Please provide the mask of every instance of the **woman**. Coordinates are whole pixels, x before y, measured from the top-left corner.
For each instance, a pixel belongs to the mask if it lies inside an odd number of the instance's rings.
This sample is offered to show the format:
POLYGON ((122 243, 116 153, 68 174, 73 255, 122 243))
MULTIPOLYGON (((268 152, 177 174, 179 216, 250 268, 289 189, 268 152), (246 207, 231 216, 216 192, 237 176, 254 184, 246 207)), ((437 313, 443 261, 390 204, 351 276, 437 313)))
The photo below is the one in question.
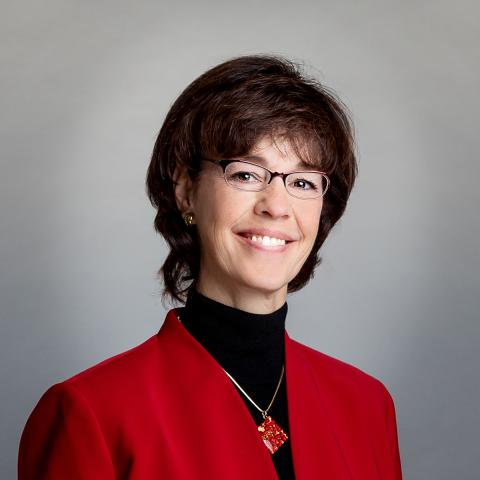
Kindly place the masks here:
POLYGON ((319 263, 318 251, 333 226, 343 214, 356 174, 352 129, 347 113, 339 100, 320 84, 303 76, 296 66, 281 57, 245 56, 220 64, 195 80, 180 96, 170 110, 157 139, 147 177, 148 196, 157 210, 154 226, 166 239, 171 249, 162 269, 166 295, 186 306, 170 310, 158 334, 133 349, 93 367, 49 389, 34 410, 22 435, 19 458, 19 479, 299 479, 401 479, 394 405, 384 385, 366 373, 292 340, 285 330, 287 293, 304 288, 319 263))

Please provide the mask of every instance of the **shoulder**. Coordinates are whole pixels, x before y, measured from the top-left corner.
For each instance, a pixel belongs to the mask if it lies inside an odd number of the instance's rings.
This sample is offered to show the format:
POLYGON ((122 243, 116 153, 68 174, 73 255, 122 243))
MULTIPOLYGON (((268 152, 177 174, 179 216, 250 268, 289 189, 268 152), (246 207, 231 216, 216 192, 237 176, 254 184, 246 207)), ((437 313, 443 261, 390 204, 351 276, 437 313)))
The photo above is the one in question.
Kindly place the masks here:
POLYGON ((103 411, 106 415, 109 409, 114 410, 125 404, 126 399, 136 391, 139 396, 147 389, 152 377, 154 377, 157 364, 154 360, 158 351, 157 335, 154 335, 139 345, 108 358, 50 387, 39 402, 57 408, 61 405, 89 406, 94 411, 103 411))
MULTIPOLYGON (((52 425, 57 424, 58 419, 71 419, 81 425, 94 424, 98 423, 102 430, 110 419, 127 417, 129 406, 136 405, 140 406, 149 398, 148 393, 156 374, 155 369, 158 364, 155 360, 158 350, 157 335, 128 350, 106 359, 48 388, 38 402, 29 419, 29 425, 41 423, 52 425)), ((38 424, 33 430, 38 432, 38 424)))
POLYGON ((368 403, 373 402, 379 406, 386 407, 392 400, 390 393, 382 381, 372 375, 353 365, 332 356, 328 355, 300 342, 290 339, 292 349, 293 349, 304 358, 313 376, 324 391, 328 391, 331 395, 335 395, 337 399, 341 398, 345 401, 368 403))
POLYGON ((63 382, 80 389, 90 384, 92 384, 122 382, 123 384, 140 379, 146 374, 148 374, 148 368, 158 349, 157 335, 154 335, 140 344, 106 359, 78 373, 63 382))

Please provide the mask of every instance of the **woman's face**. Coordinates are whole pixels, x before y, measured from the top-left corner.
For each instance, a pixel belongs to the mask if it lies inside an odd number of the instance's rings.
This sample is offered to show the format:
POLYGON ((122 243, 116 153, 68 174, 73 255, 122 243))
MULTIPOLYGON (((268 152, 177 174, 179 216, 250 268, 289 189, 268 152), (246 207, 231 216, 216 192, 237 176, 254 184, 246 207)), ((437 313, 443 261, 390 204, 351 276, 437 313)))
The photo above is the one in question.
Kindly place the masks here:
MULTIPOLYGON (((189 211, 193 212, 201 247, 200 274, 197 288, 201 293, 228 304, 252 311, 263 308, 248 304, 249 297, 273 308, 279 308, 285 301, 288 283, 296 276, 311 251, 317 234, 323 201, 322 197, 307 200, 295 198, 288 193, 281 178, 276 176, 264 191, 256 192, 238 190, 226 184, 220 166, 205 162, 192 196, 189 211), (264 239, 267 236, 281 241, 264 239)), ((273 171, 288 173, 292 171, 305 169, 288 144, 265 139, 257 143, 248 160, 260 164, 273 171), (252 160, 251 156, 259 157, 252 160)))

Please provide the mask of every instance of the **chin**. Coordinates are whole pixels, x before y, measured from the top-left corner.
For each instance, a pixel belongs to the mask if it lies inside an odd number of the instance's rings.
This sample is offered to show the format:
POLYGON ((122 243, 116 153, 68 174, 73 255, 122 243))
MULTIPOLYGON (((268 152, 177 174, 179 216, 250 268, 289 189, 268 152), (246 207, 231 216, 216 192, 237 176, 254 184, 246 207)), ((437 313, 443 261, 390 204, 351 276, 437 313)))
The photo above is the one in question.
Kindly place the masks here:
POLYGON ((272 294, 285 290, 288 284, 288 280, 279 276, 275 277, 258 279, 260 278, 243 278, 243 285, 250 289, 262 292, 268 294, 272 294))

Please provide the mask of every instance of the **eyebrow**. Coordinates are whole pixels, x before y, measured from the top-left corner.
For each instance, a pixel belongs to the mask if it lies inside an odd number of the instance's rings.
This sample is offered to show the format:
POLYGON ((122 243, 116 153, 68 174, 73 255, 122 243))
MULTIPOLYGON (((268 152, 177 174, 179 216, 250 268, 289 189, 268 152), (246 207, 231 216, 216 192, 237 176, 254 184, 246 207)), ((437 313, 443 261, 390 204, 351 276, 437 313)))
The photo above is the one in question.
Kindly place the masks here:
MULTIPOLYGON (((262 166, 266 166, 268 162, 267 161, 264 157, 256 155, 243 155, 245 156, 240 156, 241 159, 252 162, 261 164, 262 166)), ((310 165, 301 160, 295 164, 294 168, 310 169, 315 168, 313 165, 310 165)))

